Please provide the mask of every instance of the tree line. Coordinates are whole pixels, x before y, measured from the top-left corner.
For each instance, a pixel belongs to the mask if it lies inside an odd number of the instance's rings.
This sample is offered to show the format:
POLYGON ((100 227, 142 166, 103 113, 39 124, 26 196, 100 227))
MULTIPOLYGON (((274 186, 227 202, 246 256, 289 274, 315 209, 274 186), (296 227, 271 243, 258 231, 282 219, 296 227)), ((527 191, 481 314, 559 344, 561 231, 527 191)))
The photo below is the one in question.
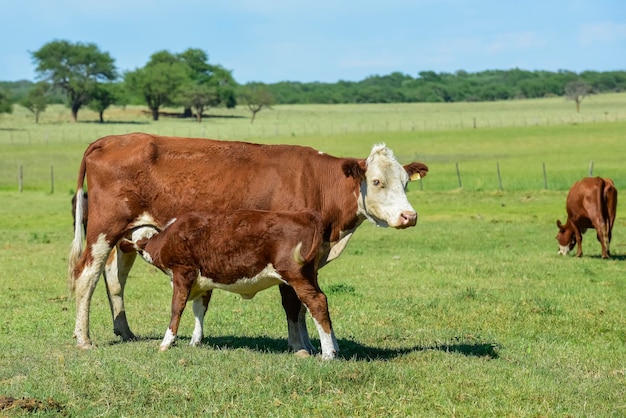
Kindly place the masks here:
POLYGON ((341 80, 335 83, 312 82, 308 83, 287 81, 270 84, 252 82, 241 85, 236 82, 231 71, 218 64, 209 63, 208 53, 200 49, 190 48, 180 54, 163 51, 154 52, 144 67, 120 74, 111 55, 102 51, 93 43, 73 43, 63 40, 56 40, 46 44, 31 54, 36 67, 37 81, 0 82, 0 113, 10 113, 14 104, 20 104, 34 113, 36 122, 49 103, 64 103, 71 110, 72 120, 77 121, 80 108, 87 107, 99 113, 101 123, 106 109, 112 105, 134 104, 147 106, 154 120, 158 120, 163 107, 174 106, 183 108, 183 117, 194 117, 199 121, 213 107, 233 108, 239 104, 247 106, 251 113, 251 123, 258 112, 275 104, 314 104, 426 102, 456 102, 487 101, 564 96, 574 101, 578 112, 583 99, 589 94, 626 91, 626 71, 597 72, 587 71, 578 74, 570 71, 528 71, 519 69, 493 70, 471 73, 461 70, 454 73, 419 72, 415 77, 398 72, 383 76, 375 75, 356 82, 341 80))
POLYGON ((562 96, 570 97, 575 91, 585 95, 589 94, 626 91, 626 71, 600 72, 586 71, 579 74, 564 70, 556 72, 542 71, 527 71, 516 68, 508 70, 492 70, 470 73, 461 70, 454 73, 438 73, 431 71, 421 71, 414 77, 398 72, 383 76, 375 75, 358 82, 342 81, 335 83, 316 83, 282 82, 267 86, 278 103, 290 104, 303 103, 385 103, 408 102, 464 102, 489 101, 562 96))

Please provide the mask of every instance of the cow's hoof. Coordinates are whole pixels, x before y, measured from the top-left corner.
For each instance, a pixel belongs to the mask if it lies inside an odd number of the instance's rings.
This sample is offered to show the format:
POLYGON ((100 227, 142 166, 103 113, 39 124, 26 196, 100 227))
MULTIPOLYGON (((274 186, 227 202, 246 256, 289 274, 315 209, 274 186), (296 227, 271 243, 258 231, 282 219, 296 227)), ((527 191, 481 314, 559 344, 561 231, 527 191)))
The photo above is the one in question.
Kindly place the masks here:
POLYGON ((92 349, 96 347, 93 343, 89 342, 85 343, 77 344, 77 348, 81 349, 82 350, 88 350, 92 349))
POLYGON ((170 347, 169 345, 163 345, 159 347, 159 352, 163 352, 167 351, 170 347))
POLYGON ((311 356, 311 355, 307 350, 303 349, 301 349, 294 353, 296 357, 301 358, 307 358, 311 356))

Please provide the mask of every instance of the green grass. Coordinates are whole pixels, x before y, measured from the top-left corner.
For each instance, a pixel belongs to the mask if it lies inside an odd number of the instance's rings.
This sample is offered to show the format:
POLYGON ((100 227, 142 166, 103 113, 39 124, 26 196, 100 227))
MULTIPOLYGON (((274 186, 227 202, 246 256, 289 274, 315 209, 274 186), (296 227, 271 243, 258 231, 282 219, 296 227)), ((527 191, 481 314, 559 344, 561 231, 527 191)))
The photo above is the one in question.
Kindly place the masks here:
MULTIPOLYGON (((305 143, 338 155, 365 155, 374 142, 387 141, 402 160, 421 159, 432 168, 422 185, 410 184, 408 195, 420 215, 416 228, 400 231, 377 228, 368 224, 359 229, 341 257, 320 271, 320 282, 327 295, 341 351, 338 361, 324 362, 317 358, 300 359, 287 352, 285 319, 277 289, 269 289, 248 302, 226 292, 215 292, 206 319, 204 347, 187 347, 193 326, 190 306, 182 319, 179 344, 164 354, 157 349, 169 319, 171 289, 167 277, 140 260, 132 271, 126 293, 129 322, 141 341, 121 344, 113 334, 105 288, 100 282, 93 299, 91 333, 99 348, 88 351, 77 350, 73 339, 74 301, 68 301, 65 284, 66 258, 72 231, 69 200, 82 150, 94 138, 126 127, 155 129, 157 125, 25 124, 20 130, 66 132, 62 139, 50 134, 49 140, 11 145, 6 136, 24 131, 1 128, 14 122, 4 117, 0 122, 0 161, 3 169, 23 158, 49 166, 46 157, 55 156, 58 185, 51 195, 45 183, 19 194, 7 184, 0 193, 0 307, 0 395, 57 402, 66 416, 509 416, 626 416, 626 329, 625 302, 626 218, 619 205, 610 260, 602 260, 593 229, 585 235, 582 259, 557 256, 555 219, 565 217, 564 199, 570 182, 585 175, 591 158, 598 173, 613 176, 620 190, 626 187, 621 140, 624 121, 408 132, 356 132, 256 139, 260 141, 305 143), (498 191, 494 163, 500 162, 505 191, 498 191), (550 189, 544 191, 540 164, 545 160, 548 170, 550 189), (455 162, 465 176, 462 190, 456 183, 455 162)), ((179 130, 186 122, 167 120, 162 129, 179 130)), ((32 415, 20 409, 0 410, 2 416, 32 415)), ((58 416, 54 407, 37 411, 37 416, 58 416)), ((319 344, 313 323, 308 326, 315 345, 319 344)))

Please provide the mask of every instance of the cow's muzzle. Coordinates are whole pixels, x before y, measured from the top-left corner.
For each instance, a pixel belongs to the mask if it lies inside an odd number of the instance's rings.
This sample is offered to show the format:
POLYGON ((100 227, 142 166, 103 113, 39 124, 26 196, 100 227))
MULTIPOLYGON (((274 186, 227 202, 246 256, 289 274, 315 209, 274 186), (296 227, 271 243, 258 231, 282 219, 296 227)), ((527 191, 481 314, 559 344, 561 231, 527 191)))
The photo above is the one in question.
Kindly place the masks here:
POLYGON ((405 211, 400 214, 396 228, 401 229, 402 229, 415 226, 417 221, 417 213, 413 211, 405 211))

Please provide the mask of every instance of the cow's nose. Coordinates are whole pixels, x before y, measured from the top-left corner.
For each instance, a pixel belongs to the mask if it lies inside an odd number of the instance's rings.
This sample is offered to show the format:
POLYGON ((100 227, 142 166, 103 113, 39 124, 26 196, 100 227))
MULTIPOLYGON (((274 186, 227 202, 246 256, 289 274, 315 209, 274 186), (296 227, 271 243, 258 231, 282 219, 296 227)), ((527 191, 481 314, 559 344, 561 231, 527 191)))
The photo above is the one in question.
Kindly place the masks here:
POLYGON ((413 211, 406 211, 401 213, 399 221, 400 226, 405 228, 408 227, 415 226, 417 221, 417 213, 413 211))

